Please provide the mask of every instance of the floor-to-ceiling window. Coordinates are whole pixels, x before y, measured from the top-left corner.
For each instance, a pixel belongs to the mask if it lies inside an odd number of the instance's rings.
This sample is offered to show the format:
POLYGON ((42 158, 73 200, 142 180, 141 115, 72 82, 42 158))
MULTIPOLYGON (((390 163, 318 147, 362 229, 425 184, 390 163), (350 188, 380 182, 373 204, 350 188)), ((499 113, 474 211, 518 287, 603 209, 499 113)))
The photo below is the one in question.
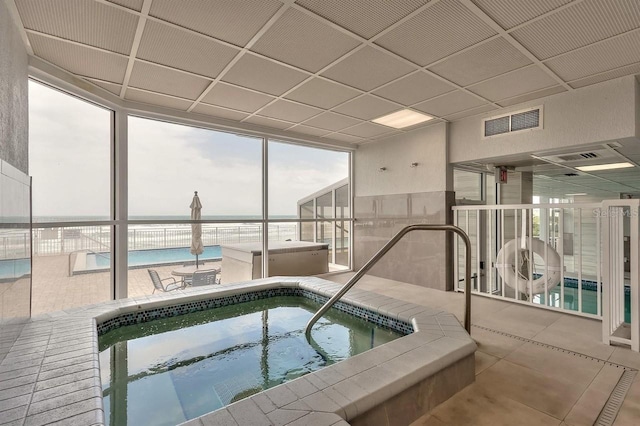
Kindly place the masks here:
POLYGON ((111 263, 112 201, 111 193, 112 165, 111 159, 113 111, 85 101, 34 81, 29 82, 29 170, 33 180, 33 280, 32 315, 107 300, 112 297, 111 263))

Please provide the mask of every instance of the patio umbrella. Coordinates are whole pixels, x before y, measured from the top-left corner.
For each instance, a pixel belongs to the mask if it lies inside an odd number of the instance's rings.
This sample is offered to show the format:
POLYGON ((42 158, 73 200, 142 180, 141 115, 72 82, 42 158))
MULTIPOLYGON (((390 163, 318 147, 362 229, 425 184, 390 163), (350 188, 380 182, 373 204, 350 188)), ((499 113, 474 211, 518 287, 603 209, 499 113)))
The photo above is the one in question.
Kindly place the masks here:
MULTIPOLYGON (((202 226, 200 223, 196 223, 191 224, 192 230, 192 238, 190 250, 190 253, 196 256, 196 269, 198 266, 198 255, 203 253, 202 230, 202 226)), ((198 196, 198 192, 195 190, 194 195, 192 202, 190 206, 191 210, 191 220, 201 220, 201 212, 202 206, 198 196)))

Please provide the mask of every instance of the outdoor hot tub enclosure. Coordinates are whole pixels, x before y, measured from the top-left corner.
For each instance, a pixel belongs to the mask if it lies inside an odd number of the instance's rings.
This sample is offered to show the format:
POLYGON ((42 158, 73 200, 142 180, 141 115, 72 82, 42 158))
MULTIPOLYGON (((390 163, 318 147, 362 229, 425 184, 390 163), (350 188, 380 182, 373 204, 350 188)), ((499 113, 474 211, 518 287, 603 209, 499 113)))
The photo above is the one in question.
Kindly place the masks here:
MULTIPOLYGON (((341 299, 343 308, 357 315, 410 334, 345 360, 267 390, 185 423, 190 425, 237 424, 295 424, 299 425, 368 424, 408 424, 471 383, 475 377, 474 355, 476 345, 454 315, 358 289, 355 287, 341 299)), ((104 417, 98 357, 98 333, 123 325, 175 315, 213 305, 219 300, 249 300, 259 294, 294 289, 320 299, 330 297, 340 288, 339 284, 312 277, 275 277, 230 285, 188 289, 175 292, 109 302, 35 317, 26 322, 6 328, 19 336, 0 364, 0 394, 9 416, 2 421, 37 425, 58 421, 75 425, 104 424, 104 417)))

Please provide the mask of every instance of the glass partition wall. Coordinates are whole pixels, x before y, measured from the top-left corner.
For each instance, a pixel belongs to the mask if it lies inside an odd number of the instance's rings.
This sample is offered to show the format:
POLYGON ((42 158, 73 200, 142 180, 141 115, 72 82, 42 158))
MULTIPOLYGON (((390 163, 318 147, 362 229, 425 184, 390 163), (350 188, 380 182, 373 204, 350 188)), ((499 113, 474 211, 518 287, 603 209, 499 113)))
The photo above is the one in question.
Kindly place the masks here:
POLYGON ((33 315, 108 300, 118 295, 138 296, 171 290, 176 287, 233 282, 275 275, 307 275, 348 268, 351 221, 349 175, 351 158, 349 153, 305 146, 124 114, 126 172, 118 172, 116 142, 118 129, 116 112, 36 82, 30 81, 30 172, 33 177, 33 315), (300 268, 298 258, 281 255, 293 251, 299 256, 311 255, 305 242, 320 244, 322 262, 314 269, 300 268), (116 218, 117 179, 124 179, 127 216, 116 218), (319 192, 324 191, 317 203, 312 197, 306 208, 299 208, 299 201, 319 192), (269 248, 268 262, 261 255, 266 244, 269 248), (193 216, 192 206, 200 207, 199 215, 193 216), (199 203, 193 203, 196 190, 199 203))

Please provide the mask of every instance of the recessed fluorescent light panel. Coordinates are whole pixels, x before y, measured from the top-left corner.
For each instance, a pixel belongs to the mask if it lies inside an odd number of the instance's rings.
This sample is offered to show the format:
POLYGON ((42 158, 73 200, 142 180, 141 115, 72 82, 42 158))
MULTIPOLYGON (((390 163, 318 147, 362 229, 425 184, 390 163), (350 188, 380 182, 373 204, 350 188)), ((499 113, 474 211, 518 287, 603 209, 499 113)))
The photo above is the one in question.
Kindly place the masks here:
POLYGON ((631 163, 625 162, 615 163, 603 164, 586 166, 582 166, 574 167, 579 170, 587 172, 592 171, 597 171, 626 168, 633 167, 635 166, 631 163))
POLYGON ((371 120, 375 123, 398 129, 409 127, 433 119, 431 116, 419 113, 408 109, 405 109, 371 120))
POLYGON ((584 196, 588 194, 586 193, 572 193, 568 194, 565 194, 565 196, 584 196))

